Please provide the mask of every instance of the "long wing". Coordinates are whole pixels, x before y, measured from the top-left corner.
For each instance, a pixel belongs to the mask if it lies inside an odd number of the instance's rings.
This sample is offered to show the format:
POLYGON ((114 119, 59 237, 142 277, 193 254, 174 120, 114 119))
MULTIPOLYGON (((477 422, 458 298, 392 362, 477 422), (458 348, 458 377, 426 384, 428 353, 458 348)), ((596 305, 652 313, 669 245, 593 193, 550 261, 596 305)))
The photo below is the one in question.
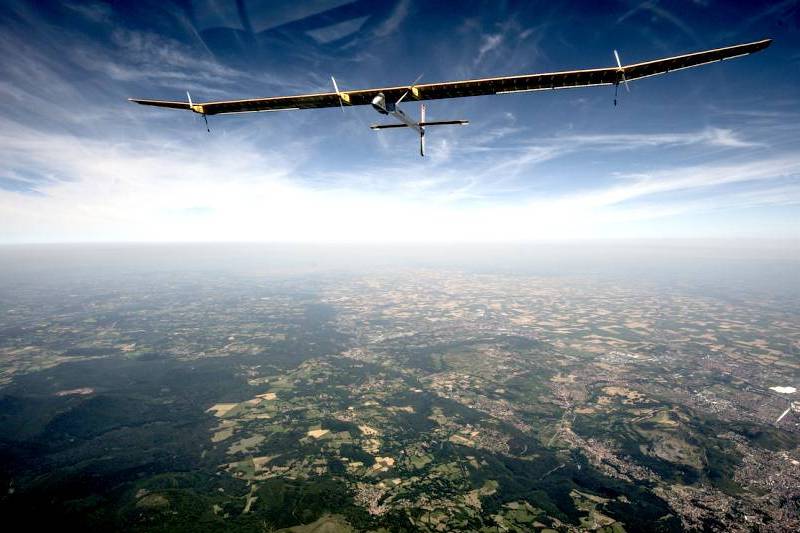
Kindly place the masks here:
POLYGON ((751 54, 764 49, 772 43, 771 38, 759 41, 721 48, 617 67, 581 70, 458 81, 372 89, 335 92, 226 101, 209 102, 193 105, 183 102, 134 99, 129 100, 138 104, 191 110, 210 115, 219 114, 338 107, 341 102, 347 105, 368 105, 377 94, 383 93, 388 102, 398 101, 407 91, 409 99, 420 100, 429 100, 532 91, 619 84, 623 77, 629 81, 751 54))
POLYGON ((129 101, 144 105, 169 108, 182 109, 191 110, 191 105, 187 102, 170 101, 166 101, 143 99, 137 99, 129 98, 129 101))

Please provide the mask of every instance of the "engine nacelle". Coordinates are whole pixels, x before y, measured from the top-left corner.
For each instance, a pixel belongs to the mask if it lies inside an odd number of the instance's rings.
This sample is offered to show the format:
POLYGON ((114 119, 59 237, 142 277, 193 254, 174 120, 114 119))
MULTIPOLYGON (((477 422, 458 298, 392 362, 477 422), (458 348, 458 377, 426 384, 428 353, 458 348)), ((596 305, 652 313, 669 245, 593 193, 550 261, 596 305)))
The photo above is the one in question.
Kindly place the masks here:
POLYGON ((384 93, 380 93, 374 97, 371 102, 372 107, 379 113, 384 115, 388 115, 386 104, 386 99, 384 93))

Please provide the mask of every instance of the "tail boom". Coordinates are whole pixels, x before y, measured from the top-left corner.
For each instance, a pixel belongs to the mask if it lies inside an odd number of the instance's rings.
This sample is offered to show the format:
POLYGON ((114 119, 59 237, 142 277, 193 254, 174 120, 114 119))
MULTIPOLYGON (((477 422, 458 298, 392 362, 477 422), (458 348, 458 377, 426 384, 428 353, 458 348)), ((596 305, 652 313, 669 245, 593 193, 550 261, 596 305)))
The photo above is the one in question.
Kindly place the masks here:
MULTIPOLYGON (((424 104, 420 104, 420 118, 418 123, 400 111, 399 108, 388 113, 392 115, 400 121, 399 123, 383 124, 373 124, 369 127, 374 130, 379 130, 397 128, 411 128, 418 132, 419 136, 419 144, 420 156, 425 156, 425 131, 427 126, 462 125, 467 125, 469 121, 460 119, 458 120, 436 121, 426 121, 426 109, 424 104)), ((376 107, 380 112, 384 107, 376 107)))

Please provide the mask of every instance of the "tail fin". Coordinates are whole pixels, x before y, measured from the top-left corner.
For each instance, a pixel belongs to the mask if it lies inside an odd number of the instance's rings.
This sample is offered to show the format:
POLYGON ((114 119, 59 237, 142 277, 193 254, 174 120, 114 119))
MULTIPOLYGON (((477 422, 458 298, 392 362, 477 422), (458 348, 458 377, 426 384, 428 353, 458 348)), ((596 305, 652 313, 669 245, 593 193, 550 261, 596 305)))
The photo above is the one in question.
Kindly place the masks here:
MULTIPOLYGON (((419 130, 420 134, 420 154, 423 158, 425 154, 425 131, 424 126, 420 126, 419 130)), ((426 109, 425 104, 420 104, 420 124, 425 123, 425 111, 426 109)))

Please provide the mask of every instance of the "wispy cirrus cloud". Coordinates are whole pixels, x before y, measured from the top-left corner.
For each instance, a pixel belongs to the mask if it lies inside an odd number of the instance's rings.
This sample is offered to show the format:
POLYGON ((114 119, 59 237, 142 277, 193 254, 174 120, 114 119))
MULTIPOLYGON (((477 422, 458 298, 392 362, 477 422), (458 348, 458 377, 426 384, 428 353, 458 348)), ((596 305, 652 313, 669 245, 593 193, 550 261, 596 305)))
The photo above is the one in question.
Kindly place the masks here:
POLYGON ((620 150, 629 150, 647 147, 671 147, 704 145, 705 146, 732 148, 748 148, 762 146, 763 143, 747 140, 733 130, 725 128, 710 127, 691 132, 665 133, 639 133, 633 134, 617 133, 594 135, 567 135, 555 138, 555 142, 565 144, 574 144, 579 149, 589 149, 600 148, 620 150))
POLYGON ((615 153, 690 149, 697 150, 712 148, 733 151, 760 148, 764 143, 747 139, 733 130, 725 128, 705 128, 695 131, 662 133, 658 132, 640 133, 580 134, 562 134, 547 138, 529 138, 522 142, 507 141, 507 136, 513 134, 518 138, 526 132, 524 128, 507 126, 488 130, 461 142, 454 155, 495 153, 495 160, 487 166, 487 174, 500 174, 505 182, 532 172, 537 165, 580 154, 595 153, 615 153))
POLYGON ((410 11, 410 0, 399 0, 388 17, 377 27, 373 30, 373 34, 378 37, 386 37, 397 31, 408 16, 410 11))
POLYGON ((697 37, 693 29, 676 14, 662 6, 658 0, 648 0, 639 3, 623 14, 617 20, 617 25, 624 22, 639 12, 643 12, 659 18, 668 22, 685 34, 692 38, 693 40, 698 41, 697 37))
POLYGON ((710 164, 685 167, 677 167, 644 174, 625 175, 620 177, 626 180, 624 184, 610 187, 600 191, 592 191, 576 197, 580 197, 589 205, 610 206, 639 199, 667 193, 717 189, 725 185, 741 183, 754 183, 766 181, 777 182, 800 179, 800 156, 785 156, 752 161, 735 165, 721 164, 710 164))
POLYGON ((176 79, 183 80, 194 78, 205 83, 211 82, 231 84, 244 75, 240 71, 223 65, 194 48, 174 40, 148 32, 116 28, 111 33, 111 41, 118 53, 112 54, 94 47, 84 46, 75 51, 73 56, 80 65, 88 69, 103 72, 113 79, 123 81, 139 80, 169 82, 176 79))
POLYGON ((474 62, 476 66, 481 63, 485 56, 499 47, 503 41, 503 35, 498 33, 494 34, 486 34, 481 36, 481 43, 478 49, 477 57, 475 58, 474 62))

